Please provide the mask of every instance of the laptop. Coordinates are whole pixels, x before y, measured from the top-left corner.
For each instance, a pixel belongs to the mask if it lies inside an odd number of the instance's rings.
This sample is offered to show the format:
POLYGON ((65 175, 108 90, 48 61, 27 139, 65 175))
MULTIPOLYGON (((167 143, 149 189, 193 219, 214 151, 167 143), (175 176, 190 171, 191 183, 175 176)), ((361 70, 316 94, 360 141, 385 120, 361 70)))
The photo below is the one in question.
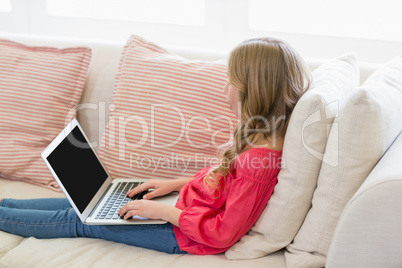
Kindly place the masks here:
MULTIPOLYGON (((132 198, 126 196, 127 192, 138 185, 147 181, 146 179, 113 179, 103 165, 85 134, 78 121, 74 118, 65 128, 49 145, 41 154, 43 159, 61 188, 80 219, 84 224, 95 225, 114 225, 137 224, 163 224, 167 221, 160 220, 156 220, 135 216, 128 220, 121 219, 117 213, 124 204, 134 199, 142 198, 144 192, 132 198)), ((179 196, 177 192, 165 196, 154 198, 153 200, 175 206, 179 196)))

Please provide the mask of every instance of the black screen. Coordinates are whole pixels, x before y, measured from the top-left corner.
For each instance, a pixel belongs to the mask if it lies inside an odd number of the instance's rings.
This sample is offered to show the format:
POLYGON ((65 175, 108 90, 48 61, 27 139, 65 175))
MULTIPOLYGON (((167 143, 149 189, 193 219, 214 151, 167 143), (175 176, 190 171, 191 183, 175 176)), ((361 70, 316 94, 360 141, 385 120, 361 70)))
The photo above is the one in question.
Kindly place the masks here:
POLYGON ((108 176, 106 172, 100 163, 92 149, 89 145, 77 125, 70 133, 47 158, 54 171, 60 180, 81 213, 82 213, 106 179, 108 176))

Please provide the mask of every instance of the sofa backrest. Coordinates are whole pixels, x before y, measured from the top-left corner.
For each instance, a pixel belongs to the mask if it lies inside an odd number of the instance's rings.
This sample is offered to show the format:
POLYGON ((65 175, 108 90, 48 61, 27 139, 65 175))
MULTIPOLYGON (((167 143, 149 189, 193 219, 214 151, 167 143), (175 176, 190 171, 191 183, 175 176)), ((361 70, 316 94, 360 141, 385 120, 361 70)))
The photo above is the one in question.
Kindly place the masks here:
MULTIPOLYGON (((61 48, 76 46, 84 46, 92 48, 92 57, 88 76, 78 110, 77 117, 83 127, 91 142, 96 142, 99 146, 109 113, 115 77, 118 68, 120 57, 126 40, 118 41, 113 41, 97 40, 62 37, 6 33, 0 33, 0 38, 8 39, 13 41, 35 46, 51 46, 61 48)), ((219 60, 226 60, 228 53, 227 51, 219 51, 195 49, 189 49, 177 47, 165 47, 171 52, 186 58, 191 59, 208 60, 212 61, 219 60)), ((360 63, 361 79, 363 83, 367 78, 380 64, 360 63)), ((326 59, 309 58, 305 58, 306 61, 313 70, 323 63, 326 59)))

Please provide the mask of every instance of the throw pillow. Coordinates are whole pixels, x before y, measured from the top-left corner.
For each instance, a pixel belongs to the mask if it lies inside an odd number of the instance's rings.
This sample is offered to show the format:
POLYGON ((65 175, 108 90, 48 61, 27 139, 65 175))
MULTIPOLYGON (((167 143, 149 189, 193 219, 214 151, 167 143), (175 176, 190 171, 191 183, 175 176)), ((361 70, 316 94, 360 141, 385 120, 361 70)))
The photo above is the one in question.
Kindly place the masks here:
POLYGON ((86 77, 91 55, 90 48, 72 48, 60 49, 49 47, 34 47, 6 40, 0 40, 0 177, 8 179, 21 180, 50 188, 56 190, 60 190, 52 175, 41 158, 41 153, 46 147, 75 115, 75 107, 79 102, 86 77))
POLYGON ((388 148, 402 130, 402 56, 399 56, 375 71, 358 90, 354 91, 340 111, 336 122, 339 128, 331 130, 320 173, 312 202, 312 206, 302 226, 291 245, 287 246, 286 260, 290 267, 325 267, 326 256, 339 218, 346 205, 388 148), (332 165, 326 163, 337 163, 332 165))
POLYGON ((225 100, 223 89, 227 80, 226 65, 220 62, 211 62, 186 59, 169 52, 161 47, 138 36, 133 35, 127 42, 123 51, 115 84, 112 101, 112 108, 99 151, 99 155, 113 177, 118 178, 172 178, 193 176, 202 168, 217 163, 217 150, 224 144, 230 141, 237 121, 225 100))
POLYGON ((320 66, 313 73, 313 82, 310 88, 297 103, 291 117, 285 138, 283 153, 283 166, 278 176, 278 182, 270 199, 265 209, 252 230, 230 249, 226 253, 226 257, 230 259, 248 259, 261 257, 285 247, 290 244, 303 222, 311 206, 311 201, 321 166, 328 136, 329 130, 335 127, 332 123, 338 112, 338 106, 342 104, 350 92, 359 85, 359 70, 357 60, 354 54, 348 54, 329 61, 320 66))

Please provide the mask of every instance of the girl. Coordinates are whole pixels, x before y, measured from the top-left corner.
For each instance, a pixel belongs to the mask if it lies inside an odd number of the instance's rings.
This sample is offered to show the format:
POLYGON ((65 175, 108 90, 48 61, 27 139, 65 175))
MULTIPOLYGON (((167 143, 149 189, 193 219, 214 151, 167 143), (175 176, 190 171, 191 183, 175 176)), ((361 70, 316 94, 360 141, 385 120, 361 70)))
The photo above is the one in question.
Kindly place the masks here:
POLYGON ((128 203, 120 209, 119 214, 126 219, 135 215, 155 219, 164 219, 170 223, 158 225, 129 225, 103 226, 83 225, 66 199, 46 199, 24 200, 4 199, 0 201, 0 230, 23 236, 34 236, 38 238, 79 237, 100 238, 170 253, 215 254, 226 251, 250 230, 262 212, 272 193, 279 173, 284 135, 294 106, 310 84, 310 72, 294 49, 284 41, 271 38, 246 40, 231 52, 228 63, 228 82, 225 87, 226 99, 239 121, 234 136, 234 143, 222 153, 220 164, 203 169, 192 178, 184 178, 173 180, 151 180, 126 193, 129 197, 148 189, 155 189, 142 199, 128 203), (175 207, 152 201, 152 198, 164 195, 173 191, 180 191, 180 198, 175 207))

